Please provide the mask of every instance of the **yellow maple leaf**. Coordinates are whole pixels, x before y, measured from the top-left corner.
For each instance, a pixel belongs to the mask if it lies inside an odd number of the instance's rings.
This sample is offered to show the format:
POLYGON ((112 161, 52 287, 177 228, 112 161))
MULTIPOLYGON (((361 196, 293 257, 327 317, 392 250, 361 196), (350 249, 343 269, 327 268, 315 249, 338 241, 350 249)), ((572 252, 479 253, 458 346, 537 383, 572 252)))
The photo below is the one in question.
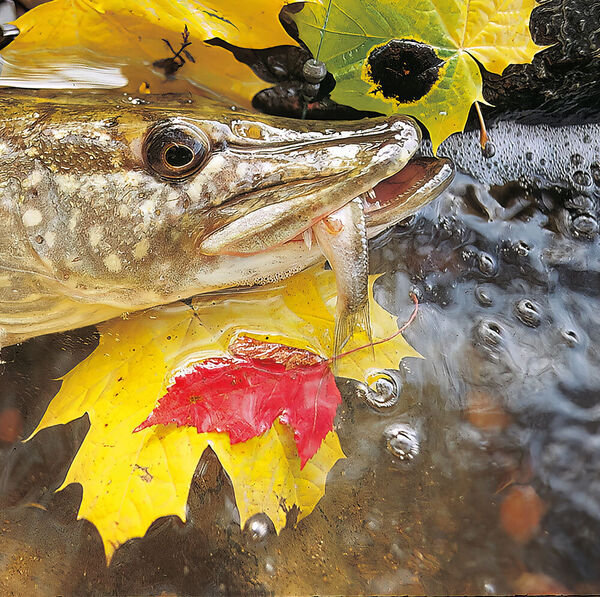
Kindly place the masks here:
MULTIPOLYGON (((476 59, 489 71, 501 74, 508 64, 529 62, 541 47, 534 44, 529 31, 529 18, 537 0, 414 0, 410 2, 389 0, 311 0, 294 18, 299 28, 300 37, 314 54, 326 63, 337 82, 331 97, 336 101, 360 109, 390 114, 397 112, 417 117, 429 130, 435 151, 441 142, 452 133, 463 130, 473 101, 483 101, 481 74, 476 59), (418 98, 408 101, 385 91, 379 81, 374 80, 372 65, 369 60, 375 50, 384 47, 391 40, 412 40, 429 46, 439 61, 439 71, 431 79, 431 86, 418 98)), ((393 72, 401 88, 402 69, 409 77, 411 69, 404 55, 398 57, 399 65, 388 63, 387 73, 393 72)), ((423 58, 419 55, 416 59, 417 66, 423 58)))
POLYGON ((258 0, 244 4, 227 2, 223 0, 147 0, 53 0, 29 11, 14 22, 22 33, 2 53, 3 63, 0 84, 43 87, 92 86, 120 87, 130 81, 130 90, 136 90, 145 81, 152 91, 181 91, 183 86, 172 80, 159 90, 165 76, 152 76, 150 67, 157 61, 172 58, 180 48, 186 30, 191 44, 185 49, 196 62, 182 55, 185 62, 180 75, 200 87, 232 100, 247 104, 254 94, 266 86, 247 66, 237 61, 228 50, 203 43, 213 38, 220 38, 236 46, 258 48, 293 43, 280 24, 278 14, 286 0, 258 0), (174 51, 170 50, 165 40, 169 42, 174 51))
MULTIPOLYGON (((292 430, 277 423, 266 434, 232 446, 226 433, 198 433, 194 427, 154 426, 133 434, 133 430, 149 415, 178 372, 207 357, 224 354, 232 339, 239 333, 302 348, 308 348, 324 356, 331 355, 336 290, 334 273, 317 266, 280 283, 231 294, 196 297, 191 308, 181 303, 151 309, 99 325, 100 341, 97 350, 64 377, 61 389, 50 404, 35 432, 53 425, 68 423, 87 412, 90 420, 89 431, 68 472, 64 485, 75 482, 83 484, 83 498, 78 516, 93 522, 101 533, 109 559, 118 545, 132 537, 143 535, 155 518, 174 514, 185 520, 185 509, 190 483, 199 458, 208 446, 212 447, 233 484, 242 526, 251 515, 265 511, 278 531, 286 524, 285 510, 297 505, 300 519, 311 512, 324 492, 327 473, 343 455, 336 433, 330 432, 316 453, 301 470, 292 430)), ((376 347, 374 360, 370 349, 359 351, 340 360, 340 374, 362 380, 371 368, 395 368, 405 356, 419 356, 400 335, 387 342, 376 347)), ((388 337, 398 329, 396 319, 373 300, 374 275, 370 279, 370 302, 374 339, 388 337)), ((349 349, 368 341, 363 331, 350 341, 349 349)))

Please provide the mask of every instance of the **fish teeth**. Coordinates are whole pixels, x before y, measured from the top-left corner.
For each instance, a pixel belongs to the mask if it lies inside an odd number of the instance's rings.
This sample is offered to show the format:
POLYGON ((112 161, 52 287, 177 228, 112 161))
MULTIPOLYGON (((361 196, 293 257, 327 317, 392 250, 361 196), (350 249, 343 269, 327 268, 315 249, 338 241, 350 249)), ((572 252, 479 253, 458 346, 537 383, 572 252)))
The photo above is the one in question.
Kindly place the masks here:
POLYGON ((312 247, 313 237, 313 233, 311 228, 305 230, 302 234, 304 242, 309 251, 312 247))
POLYGON ((369 189, 371 190, 367 191, 367 195, 370 199, 375 200, 376 200, 376 195, 374 191, 374 189, 369 189))

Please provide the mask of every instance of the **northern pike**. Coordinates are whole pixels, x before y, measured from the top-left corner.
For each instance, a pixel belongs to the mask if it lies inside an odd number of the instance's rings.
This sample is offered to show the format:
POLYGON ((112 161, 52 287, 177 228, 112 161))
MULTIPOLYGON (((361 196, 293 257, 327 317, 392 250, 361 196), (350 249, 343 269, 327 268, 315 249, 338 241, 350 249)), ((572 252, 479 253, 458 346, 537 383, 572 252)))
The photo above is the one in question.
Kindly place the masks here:
MULTIPOLYGON (((359 198, 365 225, 362 234, 369 238, 410 215, 441 192, 450 182, 454 171, 449 160, 411 159, 421 140, 419 128, 409 117, 398 116, 346 122, 297 121, 252 113, 190 95, 132 96, 98 93, 0 91, 0 346, 19 342, 34 336, 90 325, 118 315, 224 288, 261 284, 281 279, 324 259, 318 243, 303 242, 316 224, 359 198)), ((346 287, 351 266, 333 262, 339 285, 346 287)))

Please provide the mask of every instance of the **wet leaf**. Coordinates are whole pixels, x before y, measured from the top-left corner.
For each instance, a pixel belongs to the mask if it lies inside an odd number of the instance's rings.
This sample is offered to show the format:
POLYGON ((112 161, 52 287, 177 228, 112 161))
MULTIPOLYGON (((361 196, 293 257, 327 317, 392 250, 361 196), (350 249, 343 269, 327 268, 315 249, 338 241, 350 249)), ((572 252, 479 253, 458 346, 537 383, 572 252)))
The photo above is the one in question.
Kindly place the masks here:
POLYGON ((201 433, 216 431, 227 432, 232 444, 246 441, 267 431, 278 418, 293 428, 301 467, 316 453, 327 434, 332 430, 334 417, 341 398, 328 362, 311 352, 278 344, 261 342, 243 336, 230 346, 231 356, 210 358, 195 364, 192 369, 178 376, 147 419, 137 427, 136 431, 155 425, 194 426, 201 433))
POLYGON ((508 64, 529 62, 540 48, 533 43, 529 31, 529 18, 536 0, 416 0, 404 3, 396 0, 313 0, 294 16, 301 37, 315 56, 324 61, 338 83, 331 96, 335 101, 360 109, 390 114, 397 112, 411 115, 419 119, 428 129, 435 149, 449 135, 464 128, 473 101, 483 101, 481 76, 477 60, 490 72, 501 74, 508 64))
MULTIPOLYGON (((83 485, 83 498, 78 516, 92 521, 101 532, 109 558, 118 545, 130 538, 142 535, 157 517, 176 514, 185 520, 186 501, 192 476, 203 451, 211 445, 233 484, 242 526, 251 515, 264 511, 273 521, 277 530, 284 527, 286 510, 297 504, 300 518, 309 514, 323 494, 328 470, 343 456, 336 433, 329 431, 317 452, 302 468, 291 427, 276 422, 265 434, 231 446, 228 433, 198 433, 195 427, 153 426, 134 433, 134 429, 146 419, 179 375, 205 360, 231 357, 282 362, 282 349, 231 344, 242 335, 262 341, 311 351, 316 357, 286 349, 287 355, 297 354, 287 362, 308 367, 331 355, 335 305, 335 275, 319 266, 274 285, 228 294, 195 297, 191 307, 182 303, 152 309, 100 325, 100 344, 92 354, 64 377, 61 389, 50 404, 36 431, 57 424, 64 424, 87 413, 91 427, 73 462, 63 485, 76 482, 83 485)), ((371 367, 395 368, 404 356, 420 356, 399 336, 374 348, 375 360, 370 350, 360 350, 340 360, 339 374, 362 380, 371 367)), ((370 278, 370 294, 373 336, 377 339, 389 336, 398 329, 396 319, 374 301, 372 287, 375 277, 370 278)), ((349 343, 348 349, 365 344, 367 335, 360 331, 349 343)))
MULTIPOLYGON (((286 0, 260 0, 250 3, 232 3, 221 0, 59 0, 53 0, 26 13, 14 22, 22 33, 1 53, 4 63, 0 80, 1 84, 31 87, 120 87, 130 82, 129 88, 136 91, 143 82, 149 82, 152 90, 157 92, 165 76, 174 74, 216 94, 247 104, 254 94, 265 86, 248 67, 236 61, 231 53, 224 49, 206 44, 206 40, 220 38, 236 46, 258 48, 293 43, 280 24, 278 14, 286 0), (151 76, 151 67, 159 76, 151 76)), ((183 88, 170 81, 161 91, 175 91, 183 88)))

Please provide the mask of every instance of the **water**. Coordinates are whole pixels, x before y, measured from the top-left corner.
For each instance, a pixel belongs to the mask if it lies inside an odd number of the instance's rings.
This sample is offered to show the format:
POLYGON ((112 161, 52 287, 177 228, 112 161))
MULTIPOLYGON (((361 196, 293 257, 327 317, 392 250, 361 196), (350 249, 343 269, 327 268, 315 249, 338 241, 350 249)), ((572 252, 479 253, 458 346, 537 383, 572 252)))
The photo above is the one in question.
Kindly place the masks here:
POLYGON ((508 184, 491 187, 460 174, 449 191, 417 216, 376 240, 371 247, 371 272, 385 272, 376 285, 376 300, 405 321, 413 308, 408 291, 415 290, 421 301, 420 315, 405 336, 425 358, 405 360, 397 371, 382 372, 363 384, 339 379, 344 399, 336 421, 346 459, 337 464, 330 475, 325 496, 310 516, 277 536, 268 518, 256 515, 240 530, 231 484, 213 454, 205 453, 197 469, 188 500, 189 520, 185 525, 173 516, 156 521, 145 536, 122 545, 106 569, 98 533, 89 522, 75 520, 82 489, 73 485, 55 493, 88 426, 85 419, 44 431, 29 444, 11 443, 17 433, 28 436, 60 383, 54 381, 93 349, 97 339, 93 329, 37 339, 4 352, 0 414, 4 442, 0 457, 0 585, 2 594, 187 594, 244 593, 309 594, 491 594, 559 591, 600 592, 597 562, 600 555, 600 462, 599 419, 600 252, 596 187, 584 196, 574 187, 508 184))

